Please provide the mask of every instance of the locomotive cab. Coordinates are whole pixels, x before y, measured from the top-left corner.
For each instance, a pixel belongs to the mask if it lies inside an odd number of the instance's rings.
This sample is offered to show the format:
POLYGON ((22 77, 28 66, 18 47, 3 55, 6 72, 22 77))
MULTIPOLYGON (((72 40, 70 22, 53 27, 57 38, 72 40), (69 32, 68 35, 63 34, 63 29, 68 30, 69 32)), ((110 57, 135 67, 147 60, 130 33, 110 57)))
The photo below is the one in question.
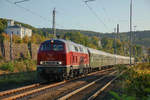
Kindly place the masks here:
POLYGON ((63 76, 62 73, 63 75, 66 69, 65 64, 66 66, 66 46, 64 42, 59 40, 46 40, 48 41, 43 42, 40 46, 38 53, 37 66, 38 77, 40 78, 39 80, 43 79, 45 80, 56 79, 61 77, 59 76, 63 76))

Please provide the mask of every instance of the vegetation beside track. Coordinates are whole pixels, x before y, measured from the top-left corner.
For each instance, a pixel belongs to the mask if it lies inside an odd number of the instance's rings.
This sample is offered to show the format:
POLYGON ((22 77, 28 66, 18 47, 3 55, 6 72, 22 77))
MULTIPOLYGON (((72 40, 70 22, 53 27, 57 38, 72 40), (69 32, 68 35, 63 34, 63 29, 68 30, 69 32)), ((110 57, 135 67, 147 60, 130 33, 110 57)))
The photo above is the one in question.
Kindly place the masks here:
POLYGON ((19 59, 21 60, 17 60, 6 62, 2 62, 0 65, 0 91, 13 88, 18 88, 16 87, 23 86, 29 84, 35 83, 36 79, 36 61, 29 59, 19 59))
MULTIPOLYGON (((111 100, 150 100, 150 63, 144 63, 140 64, 136 64, 138 65, 132 67, 128 69, 127 68, 127 72, 123 74, 120 78, 120 81, 116 84, 122 89, 120 89, 122 93, 118 92, 111 91, 110 94, 113 95, 114 98, 111 100)), ((120 71, 121 70, 119 66, 120 71)))
POLYGON ((17 72, 34 71, 36 70, 36 61, 29 59, 19 59, 17 60, 5 62, 0 63, 0 70, 4 71, 4 73, 2 72, 0 72, 0 74, 6 74, 8 71, 8 73, 17 72))
POLYGON ((24 72, 14 73, 8 74, 4 74, 0 76, 0 91, 9 89, 14 88, 15 88, 26 85, 35 83, 36 81, 36 71, 32 71, 28 72, 24 72))

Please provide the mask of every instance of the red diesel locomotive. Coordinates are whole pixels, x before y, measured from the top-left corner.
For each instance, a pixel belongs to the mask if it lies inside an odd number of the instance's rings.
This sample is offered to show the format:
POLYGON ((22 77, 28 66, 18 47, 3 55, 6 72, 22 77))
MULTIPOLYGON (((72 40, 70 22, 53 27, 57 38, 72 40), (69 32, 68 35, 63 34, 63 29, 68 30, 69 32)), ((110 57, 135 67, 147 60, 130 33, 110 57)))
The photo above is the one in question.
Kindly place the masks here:
POLYGON ((77 76, 81 74, 86 73, 90 70, 89 65, 89 57, 88 53, 87 48, 81 45, 74 43, 70 41, 68 41, 61 39, 54 39, 52 40, 48 40, 42 43, 40 46, 38 53, 37 66, 38 78, 40 78, 40 80, 61 79, 59 80, 64 79, 77 76))

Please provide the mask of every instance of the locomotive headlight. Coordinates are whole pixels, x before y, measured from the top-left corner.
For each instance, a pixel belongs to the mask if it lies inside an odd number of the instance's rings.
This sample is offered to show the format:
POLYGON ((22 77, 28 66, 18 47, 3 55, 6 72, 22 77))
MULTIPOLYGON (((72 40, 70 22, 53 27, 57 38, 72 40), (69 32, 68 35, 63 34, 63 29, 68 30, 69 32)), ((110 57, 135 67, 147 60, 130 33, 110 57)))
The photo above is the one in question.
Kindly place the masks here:
POLYGON ((40 61, 40 64, 43 64, 43 61, 40 61))
POLYGON ((62 62, 58 62, 58 64, 62 64, 62 62))

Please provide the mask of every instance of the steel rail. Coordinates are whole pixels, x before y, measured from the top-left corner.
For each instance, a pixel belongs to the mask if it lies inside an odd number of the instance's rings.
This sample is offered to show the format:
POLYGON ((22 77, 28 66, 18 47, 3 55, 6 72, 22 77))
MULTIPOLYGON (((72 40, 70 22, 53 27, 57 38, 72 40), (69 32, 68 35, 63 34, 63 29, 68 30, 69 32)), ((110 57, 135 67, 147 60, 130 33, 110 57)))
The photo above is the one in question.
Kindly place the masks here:
POLYGON ((22 91, 27 89, 36 87, 40 85, 39 83, 35 84, 29 85, 15 89, 8 90, 0 92, 0 97, 3 96, 7 95, 18 92, 22 91))
POLYGON ((62 97, 58 98, 58 100, 67 100, 67 99, 75 94, 76 94, 85 89, 99 81, 107 77, 112 74, 116 73, 116 71, 115 71, 111 73, 96 80, 95 80, 92 82, 74 91, 70 93, 69 93, 66 95, 62 97))
POLYGON ((96 92, 86 100, 93 100, 102 92, 110 85, 111 85, 113 81, 114 81, 122 75, 125 71, 124 71, 110 81, 96 92))

